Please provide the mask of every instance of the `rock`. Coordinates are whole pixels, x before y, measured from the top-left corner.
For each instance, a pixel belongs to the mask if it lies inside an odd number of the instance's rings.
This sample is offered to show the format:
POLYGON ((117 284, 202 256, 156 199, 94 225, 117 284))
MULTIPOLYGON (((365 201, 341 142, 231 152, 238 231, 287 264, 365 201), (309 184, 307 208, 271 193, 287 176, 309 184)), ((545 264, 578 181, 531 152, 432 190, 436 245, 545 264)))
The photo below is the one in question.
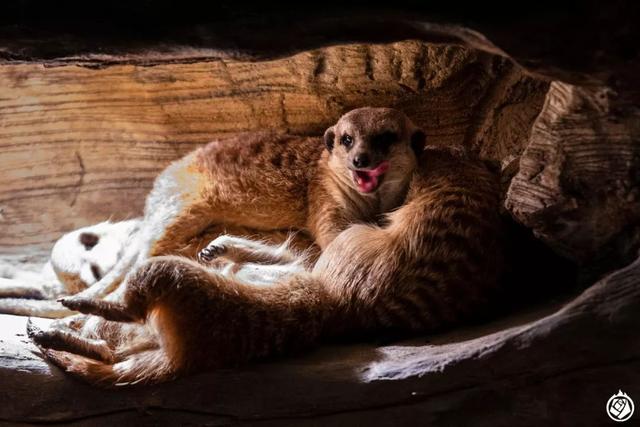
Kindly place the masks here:
POLYGON ((534 230, 536 235, 563 255, 583 264, 599 259, 608 263, 605 267, 612 268, 611 261, 620 265, 634 258, 640 245, 640 147, 640 109, 620 103, 616 94, 606 87, 581 88, 555 81, 550 88, 542 111, 533 125, 529 144, 521 157, 519 171, 511 182, 506 199, 506 206, 518 221, 534 230))
POLYGON ((275 2, 260 4, 253 1, 237 0, 232 3, 183 0, 178 8, 173 2, 154 0, 141 2, 118 0, 101 3, 97 13, 95 5, 77 1, 48 5, 36 0, 16 1, 0 4, 0 58, 8 62, 25 61, 45 62, 49 64, 83 64, 94 68, 118 64, 156 64, 170 62, 190 62, 224 58, 271 59, 324 46, 353 42, 382 43, 411 39, 437 43, 459 43, 489 52, 509 56, 529 70, 550 79, 566 81, 576 84, 602 84, 611 85, 624 96, 640 101, 640 52, 637 41, 640 37, 640 4, 633 1, 539 1, 524 10, 520 4, 494 0, 479 2, 418 2, 414 1, 358 2, 348 5, 341 1, 327 1, 294 5, 275 2))
POLYGON ((506 59, 455 46, 439 46, 410 41, 383 45, 347 45, 321 49, 271 61, 258 63, 238 60, 220 60, 182 64, 164 64, 151 67, 116 65, 99 70, 72 66, 46 67, 33 63, 0 65, 0 149, 2 156, 0 171, 0 254, 23 254, 47 248, 65 232, 104 220, 139 216, 147 193, 156 175, 171 161, 215 137, 231 133, 268 128, 299 134, 321 135, 343 112, 365 105, 400 107, 425 130, 430 144, 464 145, 494 160, 517 157, 526 146, 529 129, 541 107, 548 84, 525 76, 521 70, 506 59))

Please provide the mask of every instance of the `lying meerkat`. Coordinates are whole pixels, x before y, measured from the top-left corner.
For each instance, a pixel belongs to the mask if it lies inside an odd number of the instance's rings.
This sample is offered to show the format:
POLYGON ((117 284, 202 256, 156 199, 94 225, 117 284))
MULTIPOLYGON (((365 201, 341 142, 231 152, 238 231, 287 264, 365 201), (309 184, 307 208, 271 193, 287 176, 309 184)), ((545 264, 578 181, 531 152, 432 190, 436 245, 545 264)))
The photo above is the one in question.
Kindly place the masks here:
MULTIPOLYGON (((51 318, 62 318, 76 313, 63 306, 56 300, 64 296, 69 296, 88 288, 97 282, 117 264, 126 246, 135 240, 140 218, 115 223, 107 221, 75 230, 64 235, 54 244, 49 260, 39 272, 21 270, 12 265, 0 265, 0 313, 51 318)), ((263 239, 272 244, 278 244, 285 241, 299 250, 307 250, 313 243, 310 239, 297 235, 291 235, 281 231, 263 232, 257 233, 251 230, 234 228, 234 232, 263 239)), ((220 235, 221 229, 214 228, 206 232, 202 237, 202 241, 208 241, 220 235)), ((309 251, 311 258, 315 251, 309 251)), ((266 269, 263 274, 268 274, 266 269)))
POLYGON ((134 219, 115 223, 108 221, 75 230, 62 236, 54 245, 50 258, 40 273, 34 273, 27 276, 14 274, 10 271, 0 273, 3 277, 0 281, 0 313, 55 318, 65 317, 74 313, 55 300, 60 297, 75 294, 93 285, 118 262, 127 243, 134 239, 140 220, 134 219))
MULTIPOLYGON (((128 325, 144 325, 156 339, 153 347, 132 348, 102 357, 83 350, 83 345, 69 341, 47 350, 47 332, 37 333, 36 338, 48 358, 71 373, 94 383, 108 384, 163 381, 181 375, 245 362, 299 350, 336 336, 372 334, 391 331, 401 334, 433 331, 470 318, 481 312, 497 283, 502 265, 502 222, 499 214, 500 192, 498 179, 481 162, 451 154, 448 150, 431 149, 421 152, 418 165, 404 168, 407 177, 380 180, 383 163, 373 163, 370 174, 363 174, 330 158, 340 149, 343 153, 340 157, 356 162, 356 156, 346 156, 364 138, 380 141, 393 140, 387 133, 390 122, 367 111, 329 129, 325 134, 325 142, 331 152, 324 173, 329 176, 337 170, 342 170, 341 178, 329 181, 335 186, 321 194, 337 204, 325 203, 330 208, 309 216, 321 218, 308 221, 319 237, 322 253, 312 270, 281 274, 271 286, 258 286, 228 276, 184 257, 160 256, 146 260, 127 280, 118 292, 103 300, 80 296, 62 301, 69 308, 128 325), (401 195, 399 201, 385 200, 384 193, 373 204, 380 209, 394 210, 382 216, 348 222, 340 228, 346 205, 355 213, 368 204, 352 197, 364 198, 390 181, 397 193, 387 195, 391 200, 401 195), (351 187, 349 194, 338 192, 345 187, 351 187)), ((225 253, 242 253, 248 259, 246 251, 226 248, 225 253)), ((221 251, 208 249, 202 255, 208 258, 221 251)), ((310 195, 308 206, 320 207, 310 195)))
MULTIPOLYGON (((38 328, 29 320, 27 327, 28 335, 40 346, 50 350, 55 349, 74 352, 92 358, 114 363, 127 357, 132 357, 139 353, 158 349, 161 338, 144 325, 118 323, 84 315, 77 315, 67 318, 56 327, 43 331, 38 328)), ((292 247, 293 239, 291 235, 281 244, 276 245, 235 236, 221 235, 204 248, 198 256, 199 262, 211 272, 251 286, 267 286, 272 285, 289 277, 307 271, 307 258, 309 253, 299 252, 292 247)))

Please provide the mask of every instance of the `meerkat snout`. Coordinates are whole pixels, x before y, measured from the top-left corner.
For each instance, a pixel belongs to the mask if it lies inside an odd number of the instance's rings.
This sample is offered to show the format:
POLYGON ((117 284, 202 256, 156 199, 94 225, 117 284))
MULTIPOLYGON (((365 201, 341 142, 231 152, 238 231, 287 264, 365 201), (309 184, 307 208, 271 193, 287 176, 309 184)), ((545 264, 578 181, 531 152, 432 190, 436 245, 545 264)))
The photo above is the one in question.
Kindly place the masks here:
POLYGON ((327 129, 324 136, 325 144, 331 154, 333 166, 341 165, 344 173, 350 176, 354 186, 362 193, 372 193, 379 188, 388 175, 408 176, 416 166, 416 158, 423 151, 425 137, 423 132, 415 126, 405 114, 395 109, 365 107, 353 110, 342 116, 335 125, 327 129))
POLYGON ((360 153, 355 156, 354 155, 353 163, 354 167, 359 168, 365 168, 369 166, 370 164, 370 160, 369 156, 366 152, 364 153, 360 153))

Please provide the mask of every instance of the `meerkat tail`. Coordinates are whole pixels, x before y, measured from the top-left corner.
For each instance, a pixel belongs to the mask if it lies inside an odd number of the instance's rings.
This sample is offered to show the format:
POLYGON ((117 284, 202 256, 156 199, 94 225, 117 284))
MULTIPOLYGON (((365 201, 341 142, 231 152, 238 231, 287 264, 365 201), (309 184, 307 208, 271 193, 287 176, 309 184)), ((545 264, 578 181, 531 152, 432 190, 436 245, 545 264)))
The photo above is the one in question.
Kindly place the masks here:
POLYGON ((40 300, 16 298, 2 298, 0 301, 0 313, 24 316, 42 317, 45 318, 57 319, 76 314, 76 312, 68 309, 58 302, 50 300, 40 300))
POLYGON ((52 350, 43 350, 45 357, 54 364, 73 376, 90 383, 107 387, 141 384, 152 384, 165 381, 175 377, 175 371, 170 361, 163 350, 158 348, 137 353, 129 356, 122 360, 115 363, 109 363, 62 351, 52 350))

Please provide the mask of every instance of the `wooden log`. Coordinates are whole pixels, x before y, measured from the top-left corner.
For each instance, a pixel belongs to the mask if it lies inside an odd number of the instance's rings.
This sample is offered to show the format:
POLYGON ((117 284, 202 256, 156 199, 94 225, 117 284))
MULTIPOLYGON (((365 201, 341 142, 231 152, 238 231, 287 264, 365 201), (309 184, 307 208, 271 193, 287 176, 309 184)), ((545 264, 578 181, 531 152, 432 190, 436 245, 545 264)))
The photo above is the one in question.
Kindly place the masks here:
POLYGON ((169 162, 217 136, 243 131, 268 128, 299 134, 320 134, 346 110, 365 105, 390 106, 402 109, 426 130, 430 144, 464 144, 490 158, 500 159, 516 157, 525 146, 530 125, 541 107, 547 84, 523 75, 520 69, 506 59, 458 47, 428 45, 416 42, 404 42, 385 45, 352 45, 332 47, 260 63, 231 60, 140 67, 125 65, 96 69, 69 66, 48 68, 37 64, 0 65, 0 183, 0 254, 26 253, 48 246, 64 232, 109 218, 122 219, 139 215, 153 179, 169 162))
POLYGON ((101 425, 150 423, 155 425, 192 423, 217 425, 276 424, 315 425, 319 423, 346 425, 355 423, 377 425, 415 424, 487 426, 492 425, 553 426, 603 425, 610 421, 605 411, 606 400, 620 388, 634 398, 640 395, 640 342, 636 339, 640 324, 640 259, 633 264, 611 274, 559 309, 551 305, 485 326, 440 336, 383 346, 359 345, 325 347, 307 356, 254 365, 241 369, 216 371, 153 387, 101 390, 76 381, 44 362, 24 336, 25 318, 0 315, 0 402, 0 420, 9 423, 52 423, 73 422, 78 425, 101 425))

